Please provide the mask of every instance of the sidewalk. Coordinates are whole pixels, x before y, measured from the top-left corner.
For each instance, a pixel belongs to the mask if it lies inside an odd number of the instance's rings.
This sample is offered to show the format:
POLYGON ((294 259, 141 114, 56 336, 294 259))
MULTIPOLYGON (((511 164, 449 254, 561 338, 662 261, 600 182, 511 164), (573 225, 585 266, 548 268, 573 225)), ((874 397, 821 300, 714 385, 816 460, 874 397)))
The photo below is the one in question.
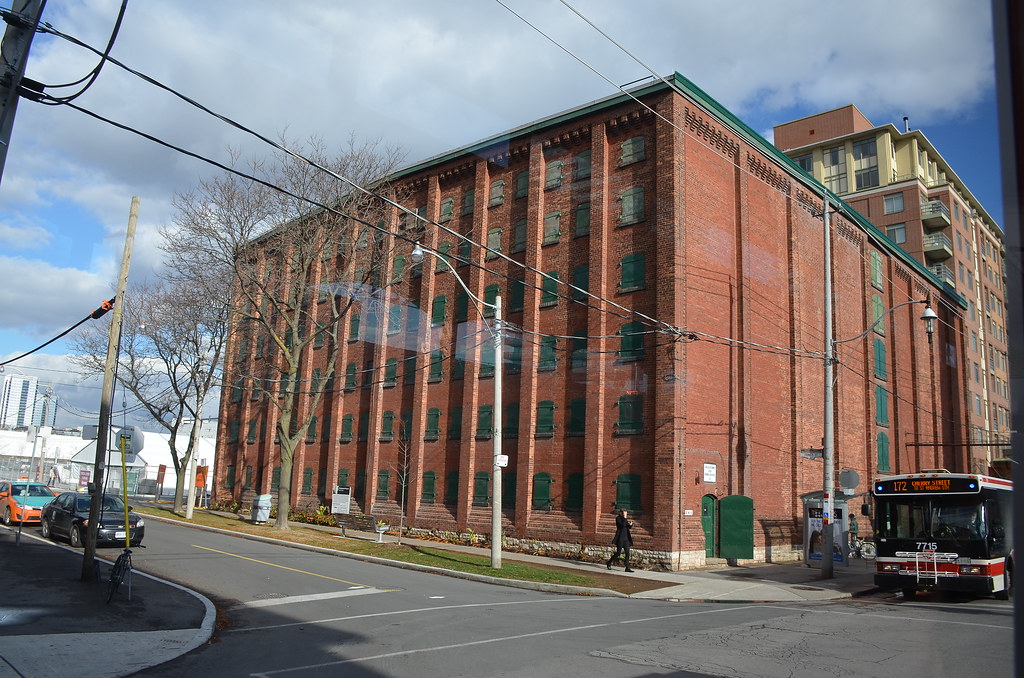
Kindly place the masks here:
MULTIPOLYGON (((15 544, 16 529, 0 527, 0 559, 5 585, 0 604, 0 677, 41 678, 60 674, 73 665, 77 676, 103 678, 121 677, 182 655, 210 640, 216 615, 212 603, 200 594, 135 571, 129 601, 125 582, 112 603, 106 604, 106 579, 110 566, 102 563, 99 582, 81 582, 81 551, 40 539, 35 528, 24 530, 19 545, 15 544), (147 648, 145 653, 124 653, 124 646, 128 642, 147 648)), ((873 560, 856 560, 849 566, 836 564, 834 579, 822 580, 819 571, 796 564, 759 564, 684 572, 638 571, 628 575, 615 568, 623 576, 646 578, 672 584, 628 597, 672 601, 756 602, 808 602, 844 599, 873 590, 873 560)), ((553 592, 626 597, 621 592, 509 580, 392 562, 388 564, 511 586, 553 592)), ((604 565, 503 551, 502 560, 517 560, 608 574, 604 565)), ((486 556, 490 549, 403 538, 401 542, 434 548, 476 553, 486 556)), ((377 534, 348 529, 347 537, 376 542, 377 534)), ((334 551, 335 555, 382 562, 379 558, 334 551)), ((117 551, 102 549, 100 555, 114 557, 117 551)), ((340 528, 318 528, 340 534, 340 528)), ((398 538, 388 534, 384 540, 394 541, 398 538)))

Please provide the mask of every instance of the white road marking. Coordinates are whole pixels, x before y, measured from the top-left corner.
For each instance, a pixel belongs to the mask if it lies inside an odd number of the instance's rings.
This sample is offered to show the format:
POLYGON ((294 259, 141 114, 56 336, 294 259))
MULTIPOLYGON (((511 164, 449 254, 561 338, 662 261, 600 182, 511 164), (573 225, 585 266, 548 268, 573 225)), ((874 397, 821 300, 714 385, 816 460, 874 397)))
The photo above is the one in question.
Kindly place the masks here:
POLYGON ((387 592, 380 589, 367 587, 319 594, 313 594, 251 601, 238 604, 229 609, 234 610, 250 608, 261 608, 282 605, 308 602, 345 597, 381 593, 387 592))

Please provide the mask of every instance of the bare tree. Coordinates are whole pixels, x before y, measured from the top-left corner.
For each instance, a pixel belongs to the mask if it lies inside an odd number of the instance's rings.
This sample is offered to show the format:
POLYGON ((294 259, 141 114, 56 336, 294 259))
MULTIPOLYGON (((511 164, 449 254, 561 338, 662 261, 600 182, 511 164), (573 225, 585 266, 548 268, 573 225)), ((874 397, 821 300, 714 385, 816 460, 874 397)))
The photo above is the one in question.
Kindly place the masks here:
MULTIPOLYGON (((391 241, 380 226, 393 216, 393 208, 295 156, 283 156, 269 163, 249 163, 248 174, 260 177, 262 184, 228 173, 202 182, 192 191, 177 195, 175 225, 166 232, 171 268, 184 277, 202 276, 205 261, 231 272, 230 296, 222 299, 231 309, 232 360, 224 362, 224 385, 258 391, 277 415, 275 431, 280 447, 280 481, 278 489, 276 528, 287 529, 292 490, 294 448, 303 439, 327 386, 335 376, 340 323, 355 304, 368 303, 379 296, 391 241), (318 377, 303 379, 314 345, 324 344, 327 352, 318 377), (260 361, 248 358, 253 347, 260 361)), ((302 155, 362 186, 372 185, 383 194, 391 190, 381 179, 395 170, 401 154, 374 143, 359 145, 352 139, 340 153, 330 154, 321 139, 313 138, 300 149, 302 155)))
MULTIPOLYGON (((177 478, 174 497, 174 511, 182 510, 186 470, 197 450, 203 403, 217 383, 213 367, 219 362, 226 337, 227 307, 193 285, 155 280, 132 285, 127 291, 123 306, 123 319, 116 373, 117 381, 132 394, 153 421, 170 434, 168 442, 177 478), (194 423, 183 453, 179 452, 178 439, 184 425, 189 418, 194 423)), ((103 374, 108 334, 106 326, 90 325, 78 334, 73 343, 76 353, 72 358, 86 374, 103 374)), ((216 287, 215 276, 211 272, 202 284, 208 288, 216 287)))

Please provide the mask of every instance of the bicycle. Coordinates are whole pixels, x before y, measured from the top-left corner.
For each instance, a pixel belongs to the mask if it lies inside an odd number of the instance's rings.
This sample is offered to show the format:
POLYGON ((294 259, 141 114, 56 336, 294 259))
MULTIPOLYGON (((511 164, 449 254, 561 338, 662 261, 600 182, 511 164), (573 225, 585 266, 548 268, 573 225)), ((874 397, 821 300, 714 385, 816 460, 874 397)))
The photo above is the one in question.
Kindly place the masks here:
POLYGON ((111 570, 108 585, 108 589, 107 604, 111 601, 114 595, 127 575, 129 579, 128 589, 130 601, 131 595, 131 582, 130 573, 132 569, 131 549, 125 548, 122 553, 118 556, 111 570))

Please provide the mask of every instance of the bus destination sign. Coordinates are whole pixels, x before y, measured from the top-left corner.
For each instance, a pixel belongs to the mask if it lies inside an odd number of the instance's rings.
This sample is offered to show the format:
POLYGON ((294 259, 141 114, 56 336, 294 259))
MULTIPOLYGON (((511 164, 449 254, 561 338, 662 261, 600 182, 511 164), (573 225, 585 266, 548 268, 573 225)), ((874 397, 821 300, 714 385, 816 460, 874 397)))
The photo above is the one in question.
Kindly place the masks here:
POLYGON ((976 478, 953 476, 936 476, 934 477, 905 477, 894 479, 875 480, 873 489, 875 495, 896 495, 942 493, 979 493, 980 485, 976 478))

